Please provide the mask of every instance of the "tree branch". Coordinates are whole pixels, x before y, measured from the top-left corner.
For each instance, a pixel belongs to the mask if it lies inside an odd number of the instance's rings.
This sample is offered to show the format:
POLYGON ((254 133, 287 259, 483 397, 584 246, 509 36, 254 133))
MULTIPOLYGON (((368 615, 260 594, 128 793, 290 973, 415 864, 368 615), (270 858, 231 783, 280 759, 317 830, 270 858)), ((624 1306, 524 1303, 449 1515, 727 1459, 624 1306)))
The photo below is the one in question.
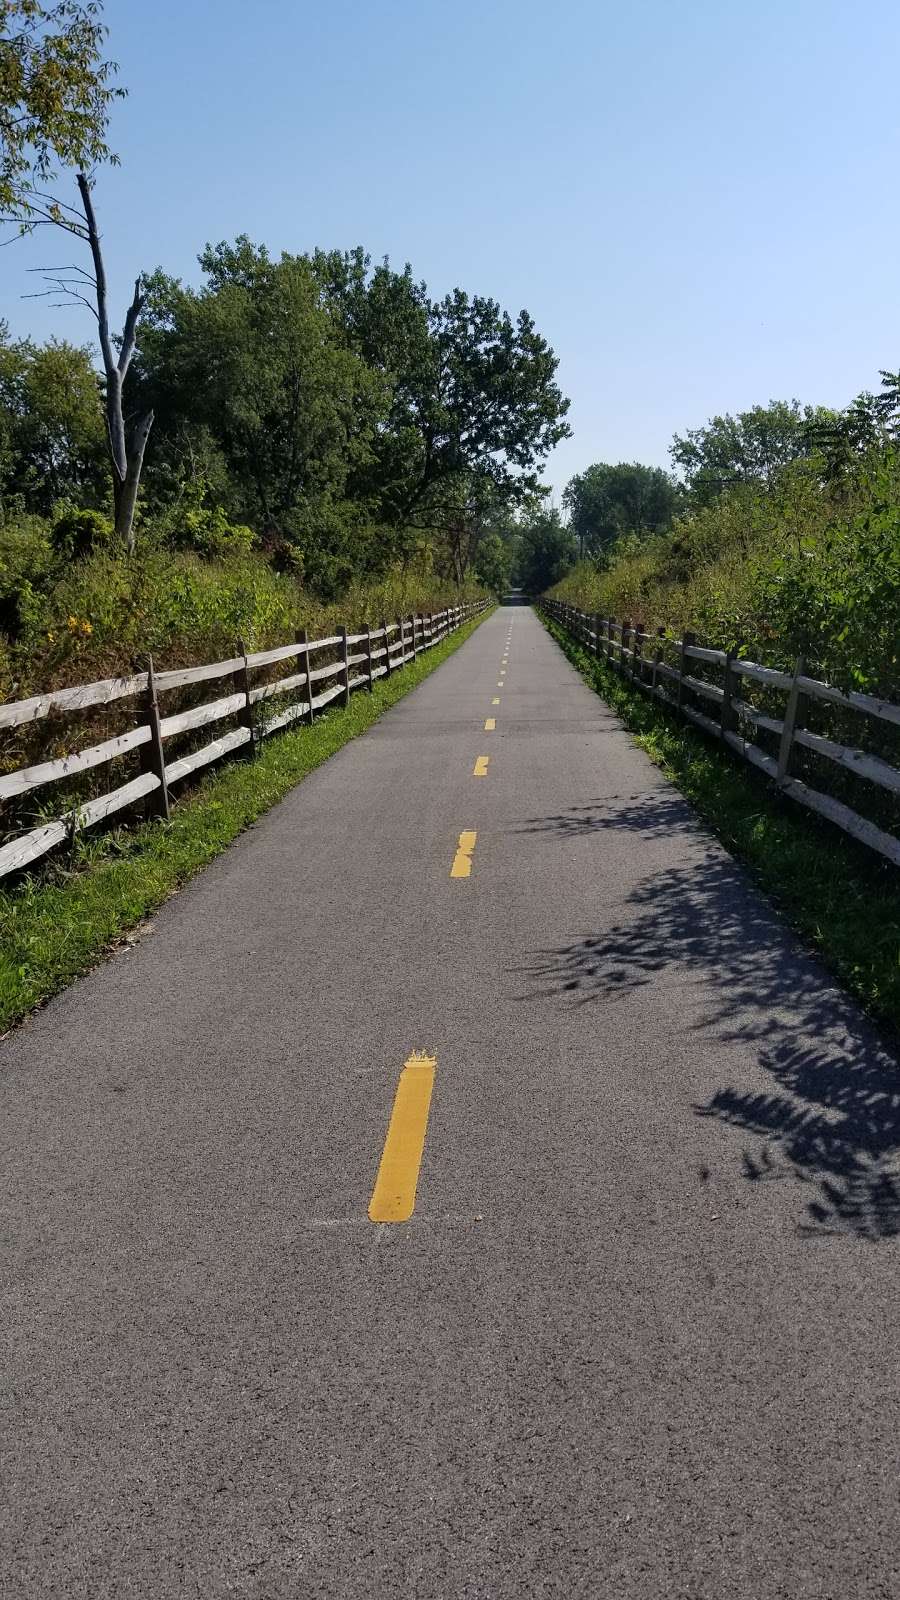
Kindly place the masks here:
POLYGON ((118 363, 118 370, 123 380, 126 374, 136 347, 136 330, 138 319, 145 300, 140 291, 140 278, 135 281, 134 297, 128 309, 124 326, 121 348, 118 363))

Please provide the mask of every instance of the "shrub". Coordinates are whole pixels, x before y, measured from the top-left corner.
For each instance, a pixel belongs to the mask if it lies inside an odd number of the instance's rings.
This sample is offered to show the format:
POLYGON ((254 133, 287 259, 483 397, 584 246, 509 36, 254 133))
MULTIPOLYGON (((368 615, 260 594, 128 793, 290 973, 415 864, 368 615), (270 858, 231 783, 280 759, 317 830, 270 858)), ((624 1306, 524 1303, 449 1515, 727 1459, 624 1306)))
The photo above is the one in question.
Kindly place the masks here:
POLYGON ((112 521, 97 510, 77 508, 64 502, 56 509, 50 533, 53 548, 60 559, 69 562, 83 559, 98 549, 110 544, 114 531, 112 521))

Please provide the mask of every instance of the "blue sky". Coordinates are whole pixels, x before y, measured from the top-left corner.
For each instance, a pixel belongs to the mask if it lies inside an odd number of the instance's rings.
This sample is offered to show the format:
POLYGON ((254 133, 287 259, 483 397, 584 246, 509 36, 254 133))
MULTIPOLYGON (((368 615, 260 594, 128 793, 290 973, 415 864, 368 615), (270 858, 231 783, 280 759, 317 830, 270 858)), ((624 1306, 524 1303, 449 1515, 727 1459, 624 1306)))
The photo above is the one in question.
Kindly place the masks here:
MULTIPOLYGON (((456 286, 492 295, 513 312, 526 306, 556 350, 575 434, 551 459, 546 478, 558 488, 591 460, 638 459, 665 465, 672 432, 776 396, 837 405, 877 383, 878 367, 900 367, 900 214, 897 183, 900 8, 890 0, 742 0, 557 1, 463 0, 440 6, 429 0, 335 0, 315 7, 283 0, 106 1, 110 49, 130 96, 115 112, 111 136, 123 166, 100 176, 97 197, 116 303, 123 308, 136 271, 157 266, 192 279, 202 244, 246 232, 275 251, 363 244, 375 256, 410 263, 435 294, 456 286)), ((34 285, 25 267, 60 259, 60 241, 45 234, 0 252, 0 307, 16 333, 91 338, 88 314, 18 298, 34 285)))

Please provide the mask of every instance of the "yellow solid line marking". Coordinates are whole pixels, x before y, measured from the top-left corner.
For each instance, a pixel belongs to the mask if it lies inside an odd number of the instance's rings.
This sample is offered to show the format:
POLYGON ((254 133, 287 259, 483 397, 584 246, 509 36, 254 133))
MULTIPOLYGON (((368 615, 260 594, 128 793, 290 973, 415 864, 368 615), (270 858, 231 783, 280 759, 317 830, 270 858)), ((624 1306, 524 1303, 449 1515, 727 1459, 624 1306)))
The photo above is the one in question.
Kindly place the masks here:
POLYGON ((425 1140, 436 1065, 436 1058, 413 1053, 401 1071, 379 1169, 368 1210, 368 1217, 374 1222, 404 1222, 410 1218, 414 1210, 417 1184, 425 1140))
POLYGON ((451 868, 450 877, 455 878, 469 878, 471 870, 471 859, 477 837, 476 832, 473 830, 460 833, 458 845, 451 868))
POLYGON ((500 697, 493 697, 491 703, 496 706, 500 704, 500 697))
POLYGON ((486 755, 477 757, 473 771, 473 777, 483 777, 487 776, 488 763, 490 758, 486 755))
POLYGON ((496 719, 491 717, 486 719, 484 727, 486 731, 494 731, 496 726, 496 719))

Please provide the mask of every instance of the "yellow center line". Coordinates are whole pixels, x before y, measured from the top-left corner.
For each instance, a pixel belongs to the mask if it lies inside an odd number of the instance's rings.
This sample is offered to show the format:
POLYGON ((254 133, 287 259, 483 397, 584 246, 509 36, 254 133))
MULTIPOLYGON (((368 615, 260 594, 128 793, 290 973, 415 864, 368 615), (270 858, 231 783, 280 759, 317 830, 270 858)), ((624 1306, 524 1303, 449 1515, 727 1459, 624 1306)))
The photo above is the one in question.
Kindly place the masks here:
POLYGON ((492 717, 485 720, 484 731, 494 731, 496 726, 496 719, 492 717))
POLYGON ((493 697, 491 703, 497 707, 500 703, 500 697, 493 697))
POLYGON ((455 878, 469 878, 471 870, 471 859, 477 837, 476 831, 463 831, 459 836, 458 845, 451 868, 450 877, 455 878))
POLYGON ((486 777, 490 756, 484 755, 477 757, 473 771, 473 777, 486 777))
POLYGON ((417 1184, 425 1140, 436 1065, 436 1058, 413 1053, 401 1071, 379 1169, 368 1210, 370 1221, 395 1223, 407 1221, 414 1211, 417 1184))

